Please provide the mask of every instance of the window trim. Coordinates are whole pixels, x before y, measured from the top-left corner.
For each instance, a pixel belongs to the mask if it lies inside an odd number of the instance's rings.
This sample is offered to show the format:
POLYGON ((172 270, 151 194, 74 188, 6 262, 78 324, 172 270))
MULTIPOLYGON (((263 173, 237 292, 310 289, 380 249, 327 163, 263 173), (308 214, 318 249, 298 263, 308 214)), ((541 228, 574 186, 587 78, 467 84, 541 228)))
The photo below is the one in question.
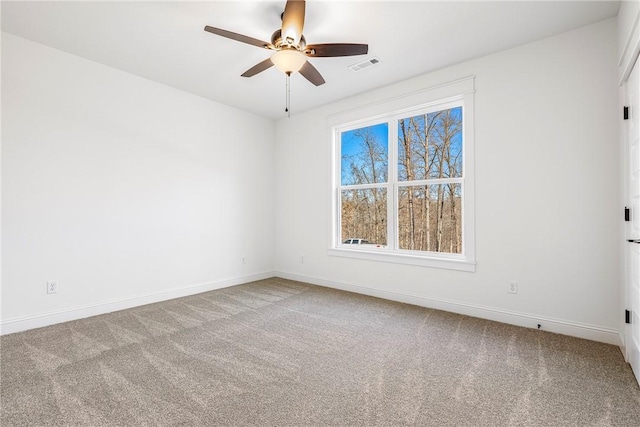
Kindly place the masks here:
MULTIPOLYGON (((461 79, 333 115, 327 118, 327 124, 331 133, 331 192, 330 233, 328 255, 343 257, 464 271, 475 272, 475 207, 474 162, 474 76, 461 79), (413 251, 399 249, 355 247, 343 243, 338 222, 340 218, 340 164, 341 158, 339 136, 341 132, 389 121, 389 155, 397 158, 397 145, 394 140, 397 130, 397 120, 408 117, 413 113, 422 114, 428 109, 438 110, 447 109, 453 106, 463 106, 463 178, 445 179, 445 181, 463 181, 462 218, 463 254, 457 254, 413 251)), ((380 188, 386 188, 388 196, 395 199, 387 202, 388 219, 397 234, 397 187, 417 184, 388 179, 386 183, 368 184, 363 185, 380 188)), ((390 161, 389 178, 397 176, 397 165, 390 161)))

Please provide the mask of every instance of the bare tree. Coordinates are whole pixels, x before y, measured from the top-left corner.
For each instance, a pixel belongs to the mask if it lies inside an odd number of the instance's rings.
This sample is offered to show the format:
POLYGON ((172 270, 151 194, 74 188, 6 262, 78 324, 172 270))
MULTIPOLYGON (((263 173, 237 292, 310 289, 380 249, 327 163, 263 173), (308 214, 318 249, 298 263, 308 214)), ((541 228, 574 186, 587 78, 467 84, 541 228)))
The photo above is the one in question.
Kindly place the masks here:
MULTIPOLYGON (((352 190, 353 196, 345 199, 343 193, 343 215, 353 211, 354 216, 349 218, 360 225, 356 227, 345 226, 345 217, 343 216, 343 236, 365 238, 373 242, 381 242, 386 244, 386 190, 377 187, 369 189, 352 190)), ((388 157, 386 149, 386 142, 381 141, 375 133, 369 128, 355 130, 353 137, 357 140, 360 147, 355 154, 343 159, 349 161, 349 176, 353 185, 383 183, 387 182, 388 168, 388 157)))
MULTIPOLYGON (((398 178, 399 183, 397 212, 398 228, 398 242, 401 249, 442 252, 460 253, 462 248, 461 223, 461 184, 444 180, 462 177, 462 109, 454 108, 398 120, 397 151, 398 178), (424 179, 433 181, 425 184, 424 179)), ((343 236, 366 238, 377 243, 386 242, 387 216, 387 195, 384 186, 371 186, 371 188, 343 191, 343 236)), ((382 141, 370 127, 353 131, 353 141, 360 146, 347 158, 343 158, 343 168, 347 169, 351 185, 387 183, 388 166, 386 140, 382 141)))

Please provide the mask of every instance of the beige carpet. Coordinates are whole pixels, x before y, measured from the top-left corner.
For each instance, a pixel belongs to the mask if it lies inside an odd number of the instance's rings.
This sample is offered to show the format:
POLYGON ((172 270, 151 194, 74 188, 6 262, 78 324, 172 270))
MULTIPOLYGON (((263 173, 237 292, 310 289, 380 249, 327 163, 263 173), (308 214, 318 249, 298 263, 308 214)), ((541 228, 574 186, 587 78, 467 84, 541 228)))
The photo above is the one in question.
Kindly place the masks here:
POLYGON ((368 297, 280 279, 272 279, 2 337, 1 342, 1 426, 220 426, 383 425, 450 426, 640 426, 640 390, 618 347, 368 297))

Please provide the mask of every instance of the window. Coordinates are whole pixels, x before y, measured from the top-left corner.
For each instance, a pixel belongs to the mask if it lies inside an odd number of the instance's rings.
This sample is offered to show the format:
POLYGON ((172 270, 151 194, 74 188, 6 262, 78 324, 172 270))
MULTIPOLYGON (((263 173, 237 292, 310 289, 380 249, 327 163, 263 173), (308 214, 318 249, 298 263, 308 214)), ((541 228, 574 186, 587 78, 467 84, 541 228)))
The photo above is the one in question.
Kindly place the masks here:
POLYGON ((349 117, 334 118, 333 132, 334 166, 334 187, 331 255, 345 256, 471 271, 475 270, 475 257, 473 221, 473 79, 466 79, 431 90, 424 91, 348 114, 360 118, 345 122, 349 117), (428 100, 420 104, 384 112, 385 105, 391 108, 399 103, 409 104, 421 98, 428 100), (452 92, 458 89, 462 91, 437 100, 444 88, 452 92), (379 113, 367 117, 374 109, 379 113))

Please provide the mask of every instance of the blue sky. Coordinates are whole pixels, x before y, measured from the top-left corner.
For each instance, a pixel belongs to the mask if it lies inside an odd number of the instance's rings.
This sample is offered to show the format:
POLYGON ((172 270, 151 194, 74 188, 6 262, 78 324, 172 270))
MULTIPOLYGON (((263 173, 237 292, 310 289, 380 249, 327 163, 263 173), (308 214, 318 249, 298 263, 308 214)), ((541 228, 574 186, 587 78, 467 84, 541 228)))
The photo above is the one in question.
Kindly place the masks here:
POLYGON ((358 154, 361 150, 361 139, 356 136, 357 132, 362 129, 369 129, 375 136, 384 150, 384 152, 388 154, 388 123, 384 122, 379 124, 362 128, 356 129, 342 133, 341 138, 341 154, 342 158, 341 163, 342 172, 341 177, 341 184, 345 185, 350 183, 348 170, 351 162, 350 156, 351 157, 358 154))

